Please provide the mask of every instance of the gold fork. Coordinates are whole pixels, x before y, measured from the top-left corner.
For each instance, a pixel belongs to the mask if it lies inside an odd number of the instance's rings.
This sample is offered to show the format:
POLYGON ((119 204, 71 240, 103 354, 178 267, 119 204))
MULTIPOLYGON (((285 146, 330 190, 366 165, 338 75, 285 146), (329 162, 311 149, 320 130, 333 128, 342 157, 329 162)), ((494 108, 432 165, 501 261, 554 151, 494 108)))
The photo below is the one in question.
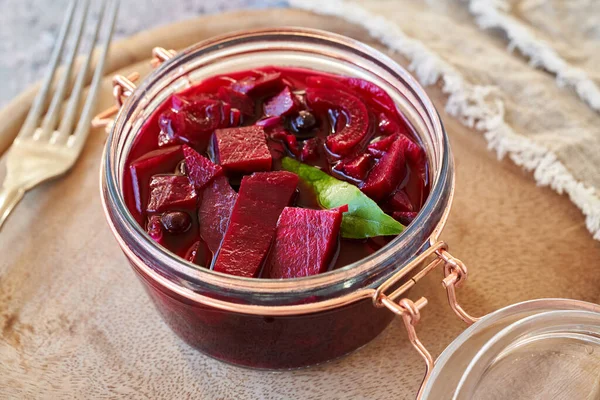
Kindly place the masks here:
POLYGON ((81 36, 88 19, 93 19, 89 15, 89 0, 80 1, 72 0, 60 30, 42 86, 34 101, 21 130, 8 151, 6 157, 7 173, 0 192, 0 228, 27 191, 45 181, 59 176, 67 172, 79 157, 89 132, 92 115, 95 107, 98 89, 103 75, 103 70, 114 26, 119 0, 102 1, 99 17, 95 24, 93 38, 77 76, 68 102, 64 108, 64 114, 57 128, 64 98, 68 89, 71 73, 80 43, 81 36), (47 112, 40 123, 45 104, 68 37, 76 34, 70 53, 66 55, 63 74, 57 85, 47 112), (100 54, 96 64, 88 95, 76 125, 76 119, 82 94, 90 67, 93 49, 103 32, 104 35, 100 42, 100 54))

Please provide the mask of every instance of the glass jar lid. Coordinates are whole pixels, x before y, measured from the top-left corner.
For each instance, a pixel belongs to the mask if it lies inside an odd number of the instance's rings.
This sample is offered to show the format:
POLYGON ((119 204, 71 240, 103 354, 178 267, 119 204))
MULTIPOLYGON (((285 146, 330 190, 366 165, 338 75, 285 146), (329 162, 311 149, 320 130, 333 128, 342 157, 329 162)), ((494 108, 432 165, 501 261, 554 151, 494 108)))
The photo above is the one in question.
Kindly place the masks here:
POLYGON ((421 392, 422 399, 453 399, 457 400, 476 399, 600 399, 600 305, 565 299, 541 299, 514 304, 489 314, 475 322, 452 342, 439 357, 421 392))

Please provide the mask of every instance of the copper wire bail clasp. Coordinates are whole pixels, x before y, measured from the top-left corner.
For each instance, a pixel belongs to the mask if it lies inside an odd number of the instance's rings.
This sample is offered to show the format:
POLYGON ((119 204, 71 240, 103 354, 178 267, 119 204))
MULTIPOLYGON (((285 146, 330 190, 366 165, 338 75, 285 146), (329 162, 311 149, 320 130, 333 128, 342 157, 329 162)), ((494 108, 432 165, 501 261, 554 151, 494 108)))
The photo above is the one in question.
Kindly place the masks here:
MULTIPOLYGON (((115 75, 113 78, 113 95, 117 104, 101 112, 94 117, 91 123, 94 128, 105 127, 107 131, 109 131, 116 115, 122 106, 126 98, 130 96, 136 88, 135 82, 140 78, 140 73, 134 72, 127 76, 121 75, 115 75)), ((175 56, 176 52, 173 50, 169 50, 159 47, 155 47, 152 51, 152 56, 151 65, 155 68, 159 66, 166 61, 175 56)))
POLYGON ((109 131, 114 120, 114 117, 118 112, 122 106, 125 99, 131 95, 136 88, 136 86, 134 82, 138 80, 140 76, 136 71, 127 76, 119 75, 115 75, 113 78, 113 94, 116 104, 98 114, 93 118, 91 123, 93 128, 104 127, 109 131))
POLYGON ((463 262, 448 253, 446 243, 440 241, 433 244, 385 282, 377 288, 374 294, 373 301, 376 307, 385 307, 397 315, 401 316, 411 344, 424 359, 426 366, 425 374, 417 395, 417 400, 422 399, 424 389, 430 377, 435 363, 431 354, 418 338, 415 328, 421 317, 420 312, 427 304, 427 299, 423 297, 414 302, 406 297, 396 301, 404 293, 430 272, 443 264, 444 276, 442 284, 446 291, 449 304, 453 311, 464 321, 469 325, 480 319, 467 314, 458 303, 456 295, 456 288, 461 286, 466 281, 468 274, 467 269, 463 262), (389 294, 385 292, 400 284, 400 286, 389 294), (436 257, 424 266, 426 260, 432 256, 436 257), (417 271, 407 280, 407 274, 417 271))

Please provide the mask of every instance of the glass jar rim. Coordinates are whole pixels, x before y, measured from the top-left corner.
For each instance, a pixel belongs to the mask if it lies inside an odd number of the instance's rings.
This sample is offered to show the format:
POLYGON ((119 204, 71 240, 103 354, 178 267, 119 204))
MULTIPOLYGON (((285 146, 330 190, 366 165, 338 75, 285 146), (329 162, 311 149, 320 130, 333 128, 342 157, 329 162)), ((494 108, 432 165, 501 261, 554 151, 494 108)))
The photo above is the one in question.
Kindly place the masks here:
MULTIPOLYGON (((513 351, 522 349, 525 343, 534 341, 538 343, 549 338, 553 340, 560 338, 579 336, 586 336, 598 345, 598 336, 600 324, 600 310, 598 306, 593 312, 589 306, 588 309, 570 309, 566 310, 560 309, 550 310, 531 315, 514 322, 497 333, 479 350, 465 371, 455 391, 453 400, 472 398, 473 394, 478 390, 488 368, 513 351)), ((553 348, 553 352, 559 349, 553 348)), ((515 364, 511 363, 511 369, 515 364)))
MULTIPOLYGON (((144 251, 149 252, 160 262, 172 268, 166 274, 174 273, 178 277, 192 277, 215 287, 258 293, 273 293, 289 291, 299 291, 327 286, 365 274, 383 261, 392 257, 397 249, 407 245, 425 223, 431 223, 432 218, 438 219, 428 241, 418 244, 421 248, 436 240, 445 224, 452 200, 454 184, 453 161, 450 152, 448 138, 436 109, 424 90, 408 72, 385 54, 359 41, 329 32, 306 28, 284 27, 286 28, 248 30, 226 34, 199 42, 180 52, 149 75, 126 101, 116 117, 108 137, 101 164, 101 186, 103 206, 112 230, 124 251, 135 260, 139 258, 138 251, 131 250, 121 236, 122 230, 135 239, 144 251), (440 167, 433 171, 431 191, 421 210, 413 222, 399 235, 380 250, 356 262, 335 270, 308 277, 279 280, 237 277, 198 267, 171 253, 153 241, 135 220, 125 203, 117 174, 122 173, 115 166, 115 154, 119 134, 123 131, 133 109, 139 104, 147 90, 176 65, 201 56, 205 52, 258 40, 274 39, 287 41, 310 40, 357 53, 370 62, 375 62, 397 77, 403 85, 420 103, 431 122, 441 149, 440 167), (117 209, 117 213, 110 213, 108 203, 117 209), (443 209, 434 216, 433 210, 443 209)), ((141 262, 137 267, 146 268, 141 262)))
MULTIPOLYGON (((530 321, 540 319, 551 320, 558 324, 562 322, 561 316, 567 311, 590 313, 600 317, 600 305, 578 300, 559 298, 540 298, 511 304, 496 310, 485 315, 454 338, 450 344, 446 346, 435 362, 433 369, 423 389, 423 399, 433 398, 439 388, 447 393, 451 393, 454 397, 462 387, 464 381, 476 378, 472 369, 489 364, 480 362, 483 356, 494 357, 501 353, 497 348, 504 350, 515 342, 504 340, 515 332, 515 328, 519 328, 530 321), (473 346, 469 341, 489 329, 492 333, 485 339, 481 345, 473 346), (465 365, 458 365, 453 356, 463 356, 467 353, 465 365), (501 324, 510 321, 506 326, 501 324)), ((527 332, 535 331, 531 327, 527 332)))

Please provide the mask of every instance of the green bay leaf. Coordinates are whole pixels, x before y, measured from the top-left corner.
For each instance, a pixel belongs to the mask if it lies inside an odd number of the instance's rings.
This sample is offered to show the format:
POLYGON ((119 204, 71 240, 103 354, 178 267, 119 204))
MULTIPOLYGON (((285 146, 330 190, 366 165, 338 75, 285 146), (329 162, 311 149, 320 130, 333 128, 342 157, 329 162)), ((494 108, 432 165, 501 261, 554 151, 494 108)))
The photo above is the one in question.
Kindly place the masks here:
POLYGON ((286 156, 282 161, 283 168, 288 171, 296 173, 303 181, 313 189, 321 206, 327 209, 339 207, 347 204, 350 210, 343 215, 341 231, 342 237, 359 239, 378 236, 397 235, 403 231, 404 226, 390 216, 384 213, 376 203, 362 192, 355 186, 347 182, 339 180, 317 168, 299 162, 286 156))

